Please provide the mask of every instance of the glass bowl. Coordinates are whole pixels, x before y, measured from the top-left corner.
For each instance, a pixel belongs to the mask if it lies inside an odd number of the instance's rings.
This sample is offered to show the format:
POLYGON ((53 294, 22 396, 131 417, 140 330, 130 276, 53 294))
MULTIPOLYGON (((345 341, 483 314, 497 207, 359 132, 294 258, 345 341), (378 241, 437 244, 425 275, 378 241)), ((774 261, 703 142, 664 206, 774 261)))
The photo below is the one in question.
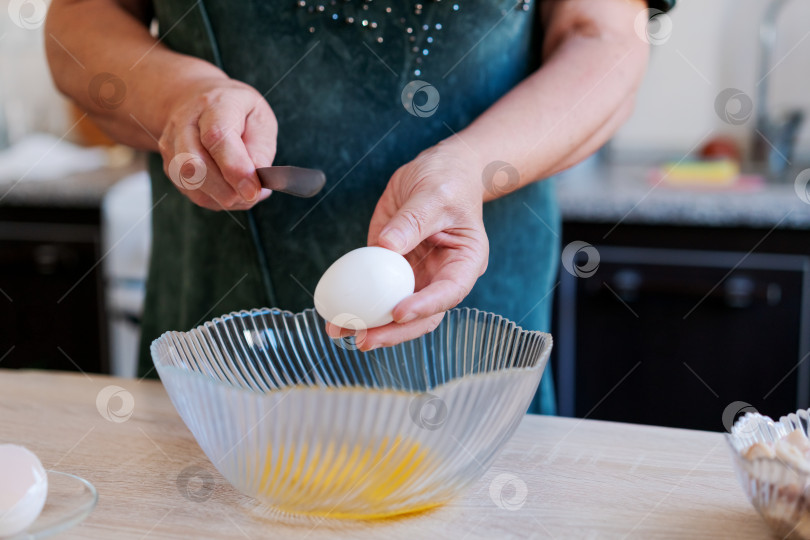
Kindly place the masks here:
POLYGON ((2 537, 3 540, 41 540, 64 532, 82 521, 90 514, 97 504, 98 496, 96 488, 89 482, 83 478, 69 473, 48 470, 48 488, 46 500, 43 509, 32 525, 22 533, 9 537, 2 537))
POLYGON ((482 476, 521 421, 538 386, 552 346, 550 334, 526 330, 500 316, 467 308, 451 309, 433 332, 399 345, 363 353, 355 348, 353 338, 332 341, 325 333, 325 322, 312 308, 297 314, 268 308, 230 313, 187 332, 166 332, 151 344, 152 359, 175 407, 211 462, 236 489, 282 512, 336 518, 375 518, 422 510, 445 503, 482 476))
POLYGON ((810 540, 810 472, 777 457, 748 459, 742 455, 754 443, 773 443, 797 429, 808 435, 809 410, 799 410, 775 421, 769 417, 751 412, 738 419, 726 437, 731 449, 735 472, 749 500, 769 525, 780 538, 810 540))

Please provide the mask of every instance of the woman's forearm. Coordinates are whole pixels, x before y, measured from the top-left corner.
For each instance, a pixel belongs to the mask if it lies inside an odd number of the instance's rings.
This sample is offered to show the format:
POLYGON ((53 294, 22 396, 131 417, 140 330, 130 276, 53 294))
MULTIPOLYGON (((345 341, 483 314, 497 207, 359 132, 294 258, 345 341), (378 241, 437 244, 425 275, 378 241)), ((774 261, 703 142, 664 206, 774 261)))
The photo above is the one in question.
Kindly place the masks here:
POLYGON ((556 14, 564 20, 556 25, 553 19, 550 25, 543 67, 522 82, 461 132, 442 143, 476 161, 482 171, 490 162, 501 161, 514 166, 520 174, 520 184, 509 184, 508 189, 484 190, 485 200, 495 198, 529 183, 550 176, 575 164, 594 152, 609 139, 631 112, 635 93, 641 81, 648 58, 648 45, 636 35, 633 26, 635 17, 646 6, 641 1, 569 0, 569 13, 556 14))
POLYGON ((54 81, 59 90, 76 102, 101 128, 117 141, 140 149, 155 150, 170 108, 182 89, 189 84, 226 77, 222 71, 207 62, 171 51, 150 35, 148 29, 148 1, 134 0, 53 0, 49 11, 45 29, 46 51, 54 81))

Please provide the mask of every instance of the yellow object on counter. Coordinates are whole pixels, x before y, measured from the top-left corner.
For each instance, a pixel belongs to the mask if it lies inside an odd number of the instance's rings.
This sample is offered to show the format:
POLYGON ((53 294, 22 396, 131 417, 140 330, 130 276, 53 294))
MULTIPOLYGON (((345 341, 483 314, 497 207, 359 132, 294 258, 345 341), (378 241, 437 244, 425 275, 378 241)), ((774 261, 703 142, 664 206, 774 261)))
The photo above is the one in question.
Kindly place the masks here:
POLYGON ((683 186, 708 186, 713 187, 730 185, 737 181, 740 173, 740 167, 736 161, 723 159, 724 160, 694 161, 665 164, 662 168, 664 181, 672 185, 683 186))
MULTIPOLYGON (((276 507, 282 510, 288 505, 295 508, 295 513, 334 518, 352 518, 373 519, 420 511, 440 505, 446 500, 430 500, 403 505, 406 500, 415 501, 412 478, 423 478, 421 471, 438 466, 438 462, 430 457, 429 452, 417 442, 398 436, 392 439, 385 438, 375 445, 352 443, 311 447, 305 442, 295 448, 269 448, 259 463, 260 473, 260 492, 266 500, 278 500, 276 507), (400 499, 396 496, 401 487, 407 487, 407 496, 400 499), (307 513, 299 509, 308 505, 312 507, 307 513)), ((427 493, 435 489, 434 485, 425 485, 420 491, 427 493)))

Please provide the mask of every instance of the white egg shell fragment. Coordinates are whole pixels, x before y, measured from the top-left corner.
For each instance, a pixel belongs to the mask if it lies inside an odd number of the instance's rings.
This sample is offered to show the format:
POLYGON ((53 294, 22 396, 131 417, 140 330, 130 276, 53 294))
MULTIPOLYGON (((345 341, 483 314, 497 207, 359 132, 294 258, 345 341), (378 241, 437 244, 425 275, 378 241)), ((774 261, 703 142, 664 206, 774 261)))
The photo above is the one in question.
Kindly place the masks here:
POLYGON ((352 251, 342 256, 330 266, 321 278, 315 290, 314 297, 315 308, 322 317, 335 325, 356 330, 381 326, 393 321, 392 310, 402 300, 414 292, 415 280, 412 268, 403 256, 393 251, 379 247, 364 247, 352 251))
POLYGON ((0 444, 0 537, 15 535, 27 529, 36 519, 42 510, 47 496, 48 486, 46 472, 36 455, 24 447, 12 444, 0 444))

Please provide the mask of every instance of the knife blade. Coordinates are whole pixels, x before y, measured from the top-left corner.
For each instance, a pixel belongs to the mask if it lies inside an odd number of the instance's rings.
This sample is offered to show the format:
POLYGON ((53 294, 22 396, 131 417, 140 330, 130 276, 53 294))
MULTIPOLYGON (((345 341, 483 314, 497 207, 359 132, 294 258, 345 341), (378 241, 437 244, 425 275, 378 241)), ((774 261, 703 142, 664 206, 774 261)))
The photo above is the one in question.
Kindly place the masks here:
POLYGON ((256 169, 262 187, 298 197, 309 198, 318 194, 324 186, 326 181, 325 173, 319 170, 292 166, 270 166, 256 169))

